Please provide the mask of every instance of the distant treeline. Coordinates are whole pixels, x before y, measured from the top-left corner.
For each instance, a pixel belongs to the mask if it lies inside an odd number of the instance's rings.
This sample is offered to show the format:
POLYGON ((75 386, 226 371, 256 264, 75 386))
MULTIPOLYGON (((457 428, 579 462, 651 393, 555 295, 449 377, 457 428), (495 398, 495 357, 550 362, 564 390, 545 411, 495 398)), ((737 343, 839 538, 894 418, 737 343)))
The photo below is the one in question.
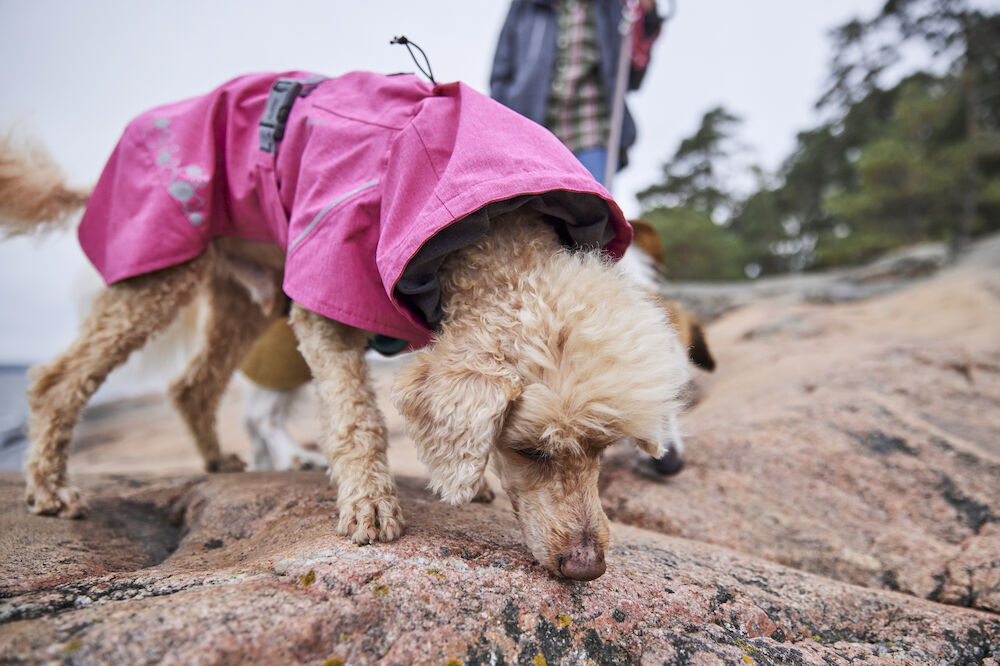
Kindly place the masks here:
POLYGON ((742 152, 738 139, 740 118, 724 107, 706 112, 697 131, 682 141, 671 159, 664 164, 662 179, 638 194, 644 217, 658 228, 667 250, 666 275, 673 279, 734 279, 864 262, 893 247, 926 240, 948 241, 958 248, 976 235, 1000 229, 1000 14, 975 8, 963 0, 888 0, 878 15, 867 21, 855 19, 833 30, 829 88, 816 103, 826 121, 797 136, 797 146, 774 175, 753 167, 756 183, 751 194, 735 194, 730 175, 742 152), (885 71, 900 62, 902 49, 918 45, 933 54, 927 71, 912 72, 891 86, 882 84, 885 71))

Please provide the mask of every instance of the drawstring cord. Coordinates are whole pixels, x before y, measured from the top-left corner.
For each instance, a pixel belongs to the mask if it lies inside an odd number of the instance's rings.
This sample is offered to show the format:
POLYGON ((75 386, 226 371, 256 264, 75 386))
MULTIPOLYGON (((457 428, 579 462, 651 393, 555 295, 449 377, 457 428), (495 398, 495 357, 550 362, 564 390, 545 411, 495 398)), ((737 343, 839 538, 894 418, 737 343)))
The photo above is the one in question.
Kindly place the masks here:
POLYGON ((432 84, 437 85, 437 83, 433 76, 429 60, 424 51, 415 43, 409 40, 404 36, 396 36, 390 42, 390 44, 400 44, 406 47, 418 69, 430 80, 432 84), (411 45, 417 49, 422 57, 427 67, 426 71, 421 65, 413 51, 411 45))

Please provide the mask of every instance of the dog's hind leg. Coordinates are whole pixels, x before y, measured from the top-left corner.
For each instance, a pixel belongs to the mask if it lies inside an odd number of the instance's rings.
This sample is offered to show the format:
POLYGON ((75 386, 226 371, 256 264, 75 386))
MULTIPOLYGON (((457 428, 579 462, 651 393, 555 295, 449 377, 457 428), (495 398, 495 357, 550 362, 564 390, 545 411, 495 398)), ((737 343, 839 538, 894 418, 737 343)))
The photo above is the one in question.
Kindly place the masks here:
POLYGON ((368 367, 364 357, 368 333, 336 322, 294 304, 290 322, 299 340, 299 347, 312 372, 325 417, 321 446, 330 464, 331 475, 338 480, 339 532, 357 543, 393 540, 402 534, 404 524, 386 454, 387 430, 369 379, 368 367))
POLYGON ((114 368, 124 362, 133 351, 143 346, 150 336, 166 327, 184 305, 190 301, 200 287, 207 272, 208 257, 203 255, 186 263, 128 279, 110 286, 99 295, 72 346, 48 365, 36 367, 31 372, 33 383, 28 393, 31 442, 25 467, 28 506, 33 513, 75 517, 82 515, 86 507, 77 490, 67 485, 66 466, 73 429, 85 404, 114 368))
POLYGON ((259 304, 255 303, 247 289, 229 276, 217 272, 210 278, 208 293, 208 317, 201 346, 184 371, 170 386, 169 393, 174 404, 189 429, 208 472, 231 471, 242 471, 246 465, 234 454, 222 456, 217 433, 216 416, 219 403, 234 372, 256 339, 274 316, 264 312, 259 304))

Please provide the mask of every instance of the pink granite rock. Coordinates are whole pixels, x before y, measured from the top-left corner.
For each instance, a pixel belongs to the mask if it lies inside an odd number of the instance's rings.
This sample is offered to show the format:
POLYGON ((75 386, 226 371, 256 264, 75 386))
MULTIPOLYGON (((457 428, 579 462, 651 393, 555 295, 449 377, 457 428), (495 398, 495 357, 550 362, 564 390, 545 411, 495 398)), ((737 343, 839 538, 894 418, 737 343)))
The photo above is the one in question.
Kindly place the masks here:
MULTIPOLYGON (((697 379, 701 401, 687 417, 688 465, 677 477, 657 477, 639 453, 621 447, 607 454, 601 482, 605 507, 614 521, 606 575, 588 584, 555 579, 531 559, 505 500, 456 508, 439 503, 427 492, 396 415, 388 411, 391 446, 409 531, 396 543, 359 547, 336 535, 336 492, 321 472, 202 475, 180 421, 160 403, 83 422, 70 468, 91 499, 93 510, 84 521, 65 521, 28 515, 23 506, 23 481, 18 473, 0 474, 0 663, 149 664, 614 664, 618 663, 765 664, 997 664, 1000 646, 1000 277, 994 257, 869 301, 823 306, 778 297, 732 311, 707 329, 719 369, 697 379)), ((238 400, 229 395, 220 418, 226 448, 240 450, 238 400)), ((389 374, 377 371, 382 399, 389 374)))
POLYGON ((44 533, 68 524, 96 538, 86 546, 91 557, 64 577, 46 539, 18 543, 20 566, 5 579, 0 614, 0 656, 12 663, 70 662, 80 664, 304 663, 308 664, 671 663, 842 663, 855 658, 895 663, 967 663, 996 654, 1000 620, 993 615, 839 583, 724 549, 615 524, 607 574, 591 584, 556 580, 535 564, 522 544, 515 521, 504 508, 478 504, 455 509, 436 502, 417 480, 401 479, 402 506, 411 520, 407 534, 396 543, 359 547, 335 535, 334 491, 320 472, 221 475, 172 481, 84 479, 97 509, 89 519, 71 523, 28 516, 19 509, 21 481, 9 474, 2 479, 2 528, 44 533), (105 535, 177 538, 176 548, 159 563, 142 562, 149 553, 134 553, 129 571, 124 543, 101 542, 105 535), (118 514, 117 506, 148 506, 146 524, 118 514))
POLYGON ((1000 547, 1000 346, 1000 279, 997 275, 958 270, 875 301, 835 306, 765 303, 732 314, 713 325, 708 333, 720 366, 714 377, 700 377, 702 399, 683 424, 690 433, 687 466, 678 477, 657 478, 634 451, 621 449, 608 456, 603 469, 601 494, 611 518, 667 534, 718 544, 832 578, 1000 612, 1000 547))

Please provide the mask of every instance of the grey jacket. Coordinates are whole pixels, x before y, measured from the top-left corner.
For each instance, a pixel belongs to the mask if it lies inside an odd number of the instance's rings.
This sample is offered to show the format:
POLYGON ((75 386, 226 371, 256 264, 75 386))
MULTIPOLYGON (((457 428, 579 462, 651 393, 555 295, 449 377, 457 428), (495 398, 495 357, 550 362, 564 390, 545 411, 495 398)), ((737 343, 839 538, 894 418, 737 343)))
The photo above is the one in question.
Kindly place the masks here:
MULTIPOLYGON (((557 13, 551 0, 513 0, 499 38, 491 74, 491 97, 541 125, 544 121, 556 55, 558 26, 557 13)), ((610 109, 612 103, 621 38, 618 28, 622 16, 623 2, 619 0, 593 0, 595 24, 600 50, 601 78, 610 109)), ((626 152, 636 140, 636 128, 632 117, 626 107, 623 120, 619 169, 627 163, 626 152)), ((630 89, 636 89, 641 79, 641 72, 630 72, 630 89)))

